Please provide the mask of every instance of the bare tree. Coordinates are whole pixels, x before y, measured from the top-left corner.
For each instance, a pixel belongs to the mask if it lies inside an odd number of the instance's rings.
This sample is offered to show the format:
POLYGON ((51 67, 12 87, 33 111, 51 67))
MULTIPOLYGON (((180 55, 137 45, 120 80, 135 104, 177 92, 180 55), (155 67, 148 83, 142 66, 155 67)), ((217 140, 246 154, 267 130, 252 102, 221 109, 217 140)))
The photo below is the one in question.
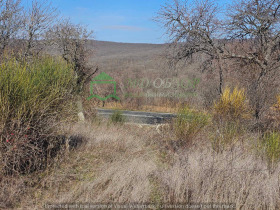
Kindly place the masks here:
POLYGON ((157 20, 164 25, 167 30, 166 32, 169 36, 174 50, 171 58, 176 62, 192 58, 193 54, 204 54, 208 57, 205 63, 211 64, 214 60, 217 63, 219 71, 219 92, 222 93, 223 79, 223 72, 222 61, 224 52, 222 46, 224 45, 223 41, 217 39, 221 35, 222 23, 217 17, 218 9, 216 5, 210 0, 203 0, 195 2, 194 4, 186 1, 173 0, 173 3, 163 6, 158 14, 157 20))
POLYGON ((40 52, 44 46, 39 47, 39 42, 38 44, 39 39, 42 43, 43 41, 43 36, 46 31, 50 28, 56 19, 58 15, 56 8, 52 7, 51 3, 46 0, 43 1, 33 0, 31 8, 29 8, 25 16, 25 20, 24 37, 25 42, 24 51, 26 57, 35 51, 40 52))
POLYGON ((11 39, 16 38, 16 36, 23 25, 22 8, 20 4, 21 4, 21 0, 1 0, 0 3, 0 54, 2 54, 5 49, 9 44, 11 40, 11 39))
MULTIPOLYGON (((47 34, 49 41, 59 49, 61 53, 63 58, 69 63, 71 63, 74 67, 75 72, 77 76, 77 93, 80 93, 83 88, 84 83, 95 73, 98 71, 98 68, 91 72, 91 67, 88 66, 88 62, 87 60, 92 51, 86 46, 87 42, 91 37, 93 32, 86 29, 83 25, 71 23, 69 20, 63 20, 50 29, 47 34)), ((82 121, 84 119, 81 96, 78 95, 78 99, 77 104, 79 112, 79 117, 82 121)))
POLYGON ((271 88, 271 84, 276 81, 273 78, 279 74, 280 66, 280 4, 279 0, 240 0, 230 8, 228 15, 229 19, 227 29, 228 35, 232 41, 231 47, 225 47, 225 57, 237 60, 242 63, 243 66, 250 67, 249 69, 256 75, 252 82, 251 88, 253 92, 252 94, 255 108, 255 117, 258 119, 267 98, 273 90, 273 85, 271 88))
POLYGON ((86 29, 83 25, 71 23, 69 20, 64 20, 54 26, 48 31, 47 36, 51 43, 57 47, 60 51, 64 59, 69 63, 74 64, 74 69, 78 78, 77 82, 79 87, 82 88, 83 82, 85 80, 87 73, 90 69, 87 61, 88 57, 91 52, 90 48, 87 48, 86 44, 89 38, 91 38, 93 32, 86 29))
POLYGON ((198 1, 194 4, 189 4, 185 1, 173 0, 173 4, 164 6, 159 13, 159 21, 164 24, 173 46, 175 50, 172 57, 175 61, 189 58, 198 53, 208 55, 206 62, 211 64, 216 63, 219 71, 219 92, 222 93, 223 79, 223 69, 222 60, 226 60, 239 65, 239 67, 251 72, 253 74, 250 87, 251 94, 251 101, 255 108, 255 118, 259 118, 262 110, 265 106, 270 95, 271 97, 275 88, 276 76, 279 75, 280 61, 280 4, 279 0, 240 0, 229 8, 226 16, 223 21, 217 19, 218 12, 217 8, 211 0, 204 0, 198 1))

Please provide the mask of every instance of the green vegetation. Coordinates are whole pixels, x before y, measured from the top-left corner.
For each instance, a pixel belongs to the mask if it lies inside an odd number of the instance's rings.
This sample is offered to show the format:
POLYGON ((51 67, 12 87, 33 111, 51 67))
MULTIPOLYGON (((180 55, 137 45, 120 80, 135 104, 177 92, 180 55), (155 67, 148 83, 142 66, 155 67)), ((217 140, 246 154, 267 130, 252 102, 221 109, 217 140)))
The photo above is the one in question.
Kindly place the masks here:
POLYGON ((122 111, 116 110, 116 112, 115 110, 113 114, 110 118, 110 121, 115 124, 120 123, 118 124, 123 124, 125 122, 125 118, 122 114, 122 111))
POLYGON ((273 169, 280 159, 280 133, 275 131, 273 132, 269 132, 265 134, 264 135, 261 140, 262 144, 261 145, 262 150, 263 150, 268 162, 268 165, 270 169, 273 169))
POLYGON ((212 147, 216 152, 220 152, 224 150, 227 146, 231 146, 235 144, 239 140, 240 136, 244 133, 244 128, 237 122, 230 121, 226 122, 223 122, 223 124, 219 124, 214 126, 214 130, 212 134, 210 136, 212 147))
POLYGON ((185 145, 192 141, 192 140, 210 121, 210 115, 203 112, 197 111, 186 107, 180 109, 174 123, 174 129, 176 137, 185 145))
POLYGON ((61 138, 57 138, 53 135, 57 130, 57 124, 72 117, 75 109, 72 103, 75 78, 72 66, 61 59, 46 56, 35 58, 30 62, 10 57, 6 58, 1 62, 0 67, 0 128, 1 148, 0 153, 3 158, 0 163, 4 168, 5 173, 27 173, 44 168, 48 146, 52 144, 60 146, 58 142, 61 138))
POLYGON ((49 57, 42 57, 33 60, 30 64, 25 61, 18 61, 12 57, 8 59, 0 65, 0 87, 1 91, 0 100, 0 104, 1 108, 0 113, 1 125, 5 125, 14 120, 22 122, 37 120, 35 118, 42 115, 52 115, 60 111, 60 116, 66 101, 65 100, 70 98, 74 85, 74 73, 71 66, 62 60, 49 57))

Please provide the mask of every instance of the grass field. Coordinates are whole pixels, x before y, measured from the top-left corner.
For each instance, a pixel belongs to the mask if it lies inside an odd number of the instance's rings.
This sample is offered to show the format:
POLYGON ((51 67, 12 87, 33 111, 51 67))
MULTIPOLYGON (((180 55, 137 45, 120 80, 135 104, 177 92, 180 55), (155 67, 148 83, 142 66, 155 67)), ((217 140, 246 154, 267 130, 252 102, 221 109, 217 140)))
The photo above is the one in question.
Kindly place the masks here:
POLYGON ((163 132, 158 132, 152 127, 140 127, 129 125, 109 125, 102 124, 80 124, 70 127, 71 132, 80 133, 88 138, 87 144, 74 153, 69 154, 64 160, 48 171, 42 174, 40 183, 31 190, 19 204, 22 208, 40 208, 47 203, 134 203, 152 203, 158 205, 166 203, 231 203, 235 204, 237 209, 261 209, 265 208, 276 209, 279 205, 279 167, 271 174, 267 168, 265 161, 255 156, 254 147, 257 142, 257 135, 250 137, 250 141, 242 142, 249 137, 245 134, 239 137, 241 142, 217 154, 213 150, 208 135, 209 129, 203 132, 194 139, 195 143, 189 148, 181 148, 174 153, 169 149, 168 138, 163 132))

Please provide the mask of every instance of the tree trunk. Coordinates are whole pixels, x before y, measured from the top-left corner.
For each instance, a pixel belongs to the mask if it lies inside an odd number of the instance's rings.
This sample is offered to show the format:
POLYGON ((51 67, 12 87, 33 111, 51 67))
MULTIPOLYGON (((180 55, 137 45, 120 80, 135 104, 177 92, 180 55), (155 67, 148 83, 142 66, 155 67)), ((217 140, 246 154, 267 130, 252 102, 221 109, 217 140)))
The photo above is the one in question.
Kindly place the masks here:
POLYGON ((256 101, 255 112, 255 118, 258 120, 260 118, 261 106, 261 98, 260 94, 262 93, 259 93, 259 86, 261 82, 262 77, 265 75, 265 71, 263 68, 258 78, 255 83, 254 88, 256 100, 255 103, 256 101))
POLYGON ((83 111, 82 99, 80 95, 79 94, 77 100, 77 104, 78 116, 80 121, 85 121, 85 119, 83 111))
POLYGON ((222 59, 218 58, 219 73, 219 94, 222 95, 223 89, 222 91, 223 85, 223 70, 221 64, 222 66, 221 61, 221 60, 222 59))
POLYGON ((260 117, 260 102, 258 98, 256 102, 255 114, 255 118, 258 120, 260 117))

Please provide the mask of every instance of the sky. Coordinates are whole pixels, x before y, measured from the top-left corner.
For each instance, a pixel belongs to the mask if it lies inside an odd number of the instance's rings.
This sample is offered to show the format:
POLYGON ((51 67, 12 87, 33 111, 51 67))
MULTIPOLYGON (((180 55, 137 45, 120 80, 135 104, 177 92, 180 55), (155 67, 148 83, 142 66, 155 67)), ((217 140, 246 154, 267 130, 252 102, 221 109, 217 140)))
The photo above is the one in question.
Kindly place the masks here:
MULTIPOLYGON (((97 40, 108 41, 132 43, 166 43, 168 39, 164 32, 165 32, 156 21, 152 20, 157 16, 157 12, 160 10, 161 6, 165 4, 166 0, 51 0, 54 6, 58 8, 62 16, 70 18, 74 23, 81 23, 87 26, 89 29, 94 31, 93 37, 97 40)), ((218 0, 219 4, 223 4, 231 0, 218 0)))
POLYGON ((64 17, 68 17, 75 23, 81 23, 85 25, 90 29, 94 31, 94 39, 98 40, 119 42, 138 43, 163 43, 167 41, 163 36, 164 32, 160 27, 159 24, 152 20, 155 16, 160 7, 165 2, 162 0, 53 0, 53 5, 56 6, 64 17))

